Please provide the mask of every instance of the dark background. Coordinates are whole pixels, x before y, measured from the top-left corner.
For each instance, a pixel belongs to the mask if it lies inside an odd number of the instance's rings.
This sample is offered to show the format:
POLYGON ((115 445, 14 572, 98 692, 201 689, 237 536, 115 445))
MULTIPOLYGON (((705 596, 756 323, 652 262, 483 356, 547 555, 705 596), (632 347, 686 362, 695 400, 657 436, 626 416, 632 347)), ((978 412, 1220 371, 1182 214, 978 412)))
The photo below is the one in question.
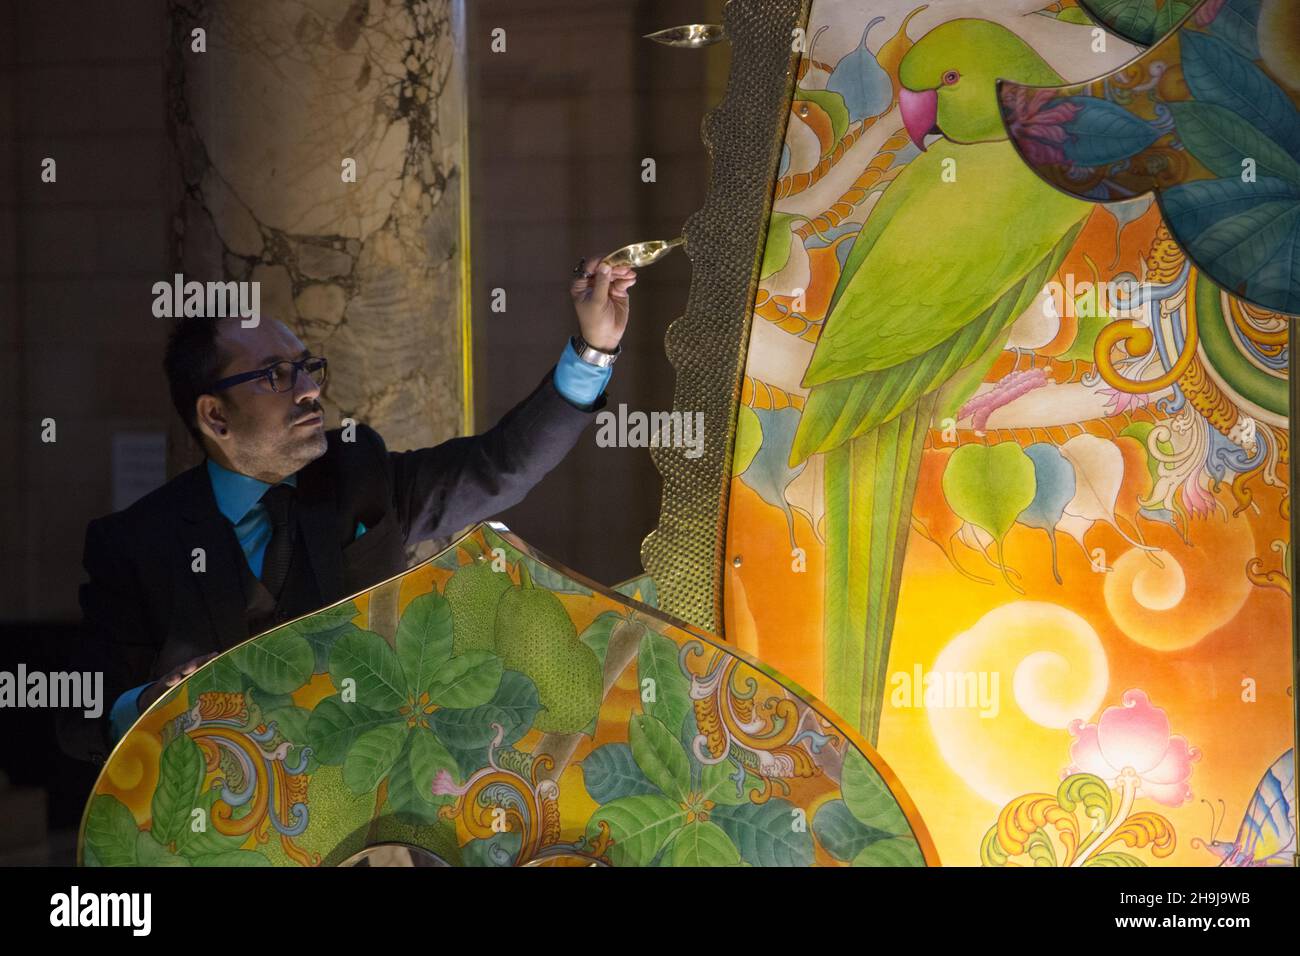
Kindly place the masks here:
MULTIPOLYGON (((165 0, 5 0, 0 3, 0 670, 57 670, 54 654, 77 627, 82 543, 87 520, 113 511, 110 435, 117 430, 166 430, 173 416, 160 366, 167 325, 150 314, 152 283, 167 276, 170 150, 164 121, 165 0), (38 158, 50 154, 71 159, 84 174, 81 187, 41 190, 38 158), (48 416, 58 421, 58 443, 40 442, 40 421, 48 416)), ((721 22, 721 0, 467 0, 470 113, 471 258, 477 429, 487 427, 535 384, 577 327, 567 289, 575 260, 635 241, 674 237, 704 200, 709 160, 698 134, 704 113, 720 100, 729 56, 725 44, 701 52, 666 49, 640 37, 656 29, 689 22, 721 22), (509 32, 508 56, 488 53, 489 32, 498 25, 509 32), (488 310, 490 289, 508 288, 510 312, 497 316, 488 310), (642 158, 657 162, 657 183, 641 182, 642 158)), ((598 449, 592 429, 565 463, 503 520, 531 544, 591 578, 611 584, 640 573, 639 546, 658 520, 660 480, 646 449, 598 449)), ((78 821, 96 769, 61 757, 54 742, 49 711, 0 710, 0 864, 71 863, 78 821)), ((610 408, 670 409, 674 376, 662 350, 666 327, 686 309, 690 261, 677 254, 641 272, 632 293, 631 324, 609 393, 610 408)))

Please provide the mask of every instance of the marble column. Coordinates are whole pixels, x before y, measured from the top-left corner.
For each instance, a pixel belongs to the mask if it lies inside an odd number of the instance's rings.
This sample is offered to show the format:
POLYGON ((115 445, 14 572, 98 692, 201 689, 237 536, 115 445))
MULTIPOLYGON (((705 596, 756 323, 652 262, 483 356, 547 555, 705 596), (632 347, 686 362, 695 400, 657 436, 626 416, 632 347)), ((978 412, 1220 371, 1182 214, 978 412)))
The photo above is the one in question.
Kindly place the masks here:
MULTIPOLYGON (((314 351, 330 359, 330 376, 323 398, 330 426, 346 415, 377 428, 392 451, 427 446, 469 428, 466 249, 464 0, 276 0, 170 0, 167 72, 168 125, 175 152, 172 264, 190 280, 258 280, 263 316, 283 320, 314 351), (197 29, 203 29, 206 52, 194 50, 197 29), (355 181, 344 180, 348 161, 355 163, 355 181)), ((173 473, 201 457, 179 424, 172 433, 170 464, 173 473)))

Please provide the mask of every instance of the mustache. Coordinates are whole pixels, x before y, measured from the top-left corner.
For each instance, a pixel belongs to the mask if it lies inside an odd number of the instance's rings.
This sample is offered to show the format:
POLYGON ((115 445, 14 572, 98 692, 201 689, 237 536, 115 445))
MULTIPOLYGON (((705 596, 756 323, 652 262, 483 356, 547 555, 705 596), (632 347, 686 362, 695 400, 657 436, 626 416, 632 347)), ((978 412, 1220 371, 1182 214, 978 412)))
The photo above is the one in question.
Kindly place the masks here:
POLYGON ((304 413, 299 415, 291 420, 291 424, 296 424, 309 418, 319 415, 323 416, 323 407, 317 404, 304 413))

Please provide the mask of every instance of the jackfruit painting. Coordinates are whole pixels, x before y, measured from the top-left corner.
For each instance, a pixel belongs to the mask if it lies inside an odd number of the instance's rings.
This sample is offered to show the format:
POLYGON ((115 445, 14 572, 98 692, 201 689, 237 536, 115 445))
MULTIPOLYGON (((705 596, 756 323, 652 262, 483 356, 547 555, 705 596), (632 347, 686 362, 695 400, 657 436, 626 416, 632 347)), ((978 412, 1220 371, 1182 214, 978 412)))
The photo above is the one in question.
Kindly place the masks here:
POLYGON ((412 846, 449 865, 780 866, 920 866, 939 862, 927 833, 893 774, 857 735, 782 677, 709 637, 677 626, 637 599, 642 583, 628 597, 571 576, 498 527, 478 526, 442 554, 363 594, 263 634, 211 661, 148 710, 110 755, 83 816, 78 862, 98 866, 302 866, 343 864, 369 847, 412 846))
POLYGON ((945 863, 972 865, 1293 865, 1295 849, 1287 314, 1300 297, 1300 123, 1292 65, 1300 54, 1292 4, 1262 0, 1092 0, 1084 4, 1038 0, 813 0, 786 128, 746 354, 726 519, 725 637, 809 689, 875 746, 914 798, 945 863))

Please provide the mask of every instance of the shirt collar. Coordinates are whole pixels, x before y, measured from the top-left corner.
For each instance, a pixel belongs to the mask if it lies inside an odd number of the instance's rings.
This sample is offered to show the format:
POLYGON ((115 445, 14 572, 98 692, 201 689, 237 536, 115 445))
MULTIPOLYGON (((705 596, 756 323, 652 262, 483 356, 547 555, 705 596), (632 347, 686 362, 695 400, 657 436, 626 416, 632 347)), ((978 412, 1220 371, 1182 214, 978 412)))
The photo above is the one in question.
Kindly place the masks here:
MULTIPOLYGON (((207 468, 218 509, 233 524, 238 524, 258 502, 271 485, 258 479, 224 468, 209 457, 206 462, 207 468)), ((281 483, 297 487, 297 473, 285 478, 281 483)))

